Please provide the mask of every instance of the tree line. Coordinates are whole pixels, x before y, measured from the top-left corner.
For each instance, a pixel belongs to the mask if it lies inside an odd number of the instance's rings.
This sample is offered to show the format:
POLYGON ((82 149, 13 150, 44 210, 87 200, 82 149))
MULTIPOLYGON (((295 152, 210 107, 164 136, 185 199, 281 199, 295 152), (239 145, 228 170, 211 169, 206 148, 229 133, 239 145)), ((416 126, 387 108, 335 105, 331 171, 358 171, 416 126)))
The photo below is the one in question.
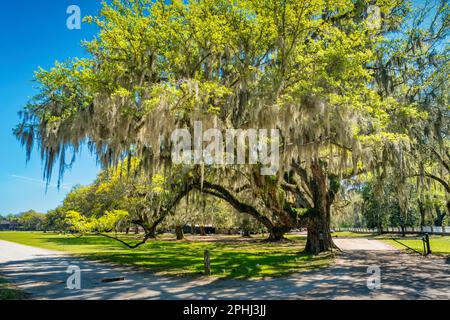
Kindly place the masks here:
POLYGON ((42 231, 47 230, 51 228, 51 223, 48 219, 46 214, 39 213, 33 210, 30 210, 16 215, 12 214, 6 215, 4 216, 0 215, 0 230, 11 230, 34 231, 42 231))

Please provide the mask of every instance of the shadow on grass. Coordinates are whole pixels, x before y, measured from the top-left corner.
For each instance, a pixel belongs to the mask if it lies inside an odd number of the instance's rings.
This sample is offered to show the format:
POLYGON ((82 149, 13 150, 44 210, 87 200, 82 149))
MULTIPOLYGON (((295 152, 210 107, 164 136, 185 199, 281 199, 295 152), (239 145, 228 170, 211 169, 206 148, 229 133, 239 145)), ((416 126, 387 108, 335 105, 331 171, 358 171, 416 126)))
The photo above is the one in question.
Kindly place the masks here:
MULTIPOLYGON (((205 250, 209 250, 211 255, 211 266, 212 272, 215 276, 241 279, 279 276, 300 271, 309 270, 329 265, 332 259, 327 256, 316 257, 302 253, 305 243, 304 238, 292 239, 286 242, 278 243, 269 243, 261 239, 238 240, 225 242, 211 241, 203 241, 199 242, 190 240, 178 241, 152 240, 137 249, 129 249, 114 240, 99 236, 74 237, 70 236, 41 237, 40 240, 65 248, 71 247, 69 251, 90 260, 96 260, 134 266, 154 272, 175 275, 188 275, 203 274, 204 269, 203 260, 205 250)), ((122 236, 121 238, 131 242, 135 236, 122 236)))
MULTIPOLYGON (((283 275, 317 268, 329 265, 331 261, 331 256, 315 256, 304 254, 299 254, 295 252, 289 253, 261 253, 263 252, 250 253, 243 251, 239 252, 227 250, 211 250, 211 269, 214 276, 243 279, 279 276, 283 275)), ((120 252, 88 253, 80 255, 89 260, 97 260, 111 262, 123 265, 130 265, 149 270, 153 272, 175 275, 186 275, 203 274, 204 269, 203 258, 204 251, 199 249, 187 251, 182 249, 174 250, 154 250, 120 252)))
POLYGON ((27 298, 27 296, 25 293, 18 289, 13 285, 1 277, 0 278, 0 301, 19 300, 23 300, 27 298))
MULTIPOLYGON (((351 297, 356 298, 371 299, 375 297, 394 297, 402 299, 448 299, 448 293, 445 289, 449 287, 449 270, 442 262, 430 263, 418 257, 412 259, 407 256, 392 252, 359 252, 351 254, 345 254, 341 257, 345 262, 324 270, 307 272, 284 277, 254 281, 241 279, 199 278, 159 276, 146 272, 131 272, 127 269, 104 264, 97 264, 81 259, 53 256, 45 256, 22 260, 0 263, 0 269, 6 275, 25 288, 34 298, 57 299, 124 299, 197 299, 201 300, 216 299, 265 299, 269 300, 286 299, 326 299, 351 297), (383 265, 383 286, 379 291, 370 290, 367 286, 367 265, 379 265, 383 265), (66 285, 67 275, 66 270, 69 263, 78 265, 82 271, 82 290, 67 290, 66 285), (104 284, 101 279, 123 277, 125 281, 104 284)), ((298 255, 302 258, 309 259, 309 257, 298 255)))

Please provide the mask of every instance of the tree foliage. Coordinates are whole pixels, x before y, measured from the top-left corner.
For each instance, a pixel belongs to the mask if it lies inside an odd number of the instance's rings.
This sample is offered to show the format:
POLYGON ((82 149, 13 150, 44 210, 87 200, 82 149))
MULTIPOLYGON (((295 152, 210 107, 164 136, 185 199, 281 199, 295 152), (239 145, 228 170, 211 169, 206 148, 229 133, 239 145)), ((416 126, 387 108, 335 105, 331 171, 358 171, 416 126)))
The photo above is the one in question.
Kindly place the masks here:
MULTIPOLYGON (((91 41, 84 43, 89 57, 56 64, 51 70, 39 70, 35 75, 41 91, 23 111, 23 121, 14 132, 26 147, 29 156, 36 141, 45 163, 45 178, 50 179, 54 166, 59 165, 59 177, 75 158, 65 159, 71 151, 74 156, 85 143, 105 168, 119 168, 125 159, 139 158, 139 168, 150 180, 163 172, 161 190, 150 190, 151 197, 142 197, 139 187, 137 201, 148 199, 137 212, 132 214, 150 237, 157 225, 167 217, 181 200, 194 190, 225 200, 237 211, 248 214, 268 229, 272 240, 282 239, 284 233, 300 225, 308 228, 307 250, 316 253, 333 248, 330 232, 331 209, 343 181, 365 172, 372 172, 381 180, 389 173, 394 174, 399 185, 412 175, 436 177, 449 187, 446 180, 434 174, 446 161, 442 161, 448 142, 448 126, 439 121, 439 128, 432 129, 430 119, 443 119, 448 109, 448 62, 446 50, 430 50, 448 34, 448 3, 441 1, 428 30, 422 27, 423 15, 397 40, 393 35, 400 33, 409 22, 408 2, 393 0, 376 1, 381 13, 380 29, 374 28, 368 9, 372 1, 310 0, 258 0, 152 1, 114 0, 105 4, 99 15, 86 19, 99 27, 99 34, 91 41), (176 127, 193 131, 194 122, 201 120, 204 128, 265 128, 281 130, 281 159, 279 170, 272 176, 261 175, 259 165, 204 166, 206 164, 177 167, 171 161, 171 134, 176 127), (428 145, 433 147, 419 163, 415 156, 428 145), (430 134, 421 135, 415 124, 424 123, 430 134)), ((115 196, 105 203, 114 204, 115 196)))

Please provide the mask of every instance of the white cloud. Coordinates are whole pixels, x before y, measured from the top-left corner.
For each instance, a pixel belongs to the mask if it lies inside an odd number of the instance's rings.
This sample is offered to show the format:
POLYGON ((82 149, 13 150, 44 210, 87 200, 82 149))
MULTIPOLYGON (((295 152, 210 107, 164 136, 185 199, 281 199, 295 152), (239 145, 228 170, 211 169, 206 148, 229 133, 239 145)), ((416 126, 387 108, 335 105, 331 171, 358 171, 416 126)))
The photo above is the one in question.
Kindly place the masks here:
MULTIPOLYGON (((28 177, 19 175, 11 174, 10 173, 9 177, 19 180, 35 184, 36 185, 38 185, 43 188, 46 188, 47 186, 47 185, 45 181, 28 177)), ((62 184, 60 187, 60 189, 67 190, 71 190, 73 186, 73 184, 62 184)), ((57 184, 50 183, 48 186, 49 187, 53 188, 57 188, 58 187, 57 184)))

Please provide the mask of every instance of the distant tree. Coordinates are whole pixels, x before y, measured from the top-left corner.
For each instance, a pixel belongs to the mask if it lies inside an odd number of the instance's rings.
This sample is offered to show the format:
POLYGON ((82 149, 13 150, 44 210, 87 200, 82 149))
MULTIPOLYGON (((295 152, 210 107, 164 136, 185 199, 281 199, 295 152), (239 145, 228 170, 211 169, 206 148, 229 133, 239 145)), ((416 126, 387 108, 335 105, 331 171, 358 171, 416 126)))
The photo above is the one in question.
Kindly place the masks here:
POLYGON ((66 218, 66 212, 61 208, 63 207, 58 207, 58 208, 48 211, 45 217, 44 227, 46 231, 51 231, 64 232, 68 231, 69 226, 68 225, 65 220, 66 218))
POLYGON ((365 184, 362 190, 363 202, 364 200, 362 214, 364 218, 366 226, 370 228, 377 228, 382 231, 386 227, 400 227, 404 232, 406 227, 411 227, 418 226, 421 222, 420 213, 417 204, 417 187, 414 183, 407 184, 408 189, 399 191, 398 186, 393 180, 388 181, 382 184, 378 184, 376 180, 365 184))
POLYGON ((45 215, 32 210, 26 212, 22 213, 18 216, 18 222, 22 225, 23 229, 30 231, 39 231, 44 230, 45 222, 45 215))
POLYGON ((210 225, 217 229, 228 230, 240 228, 242 219, 250 220, 248 216, 235 210, 231 205, 224 201, 200 192, 192 192, 189 198, 179 204, 173 214, 167 217, 162 226, 175 228, 178 240, 183 239, 183 235, 179 230, 183 230, 186 225, 193 227, 197 225, 200 226, 200 233, 205 236, 205 226, 210 225))

